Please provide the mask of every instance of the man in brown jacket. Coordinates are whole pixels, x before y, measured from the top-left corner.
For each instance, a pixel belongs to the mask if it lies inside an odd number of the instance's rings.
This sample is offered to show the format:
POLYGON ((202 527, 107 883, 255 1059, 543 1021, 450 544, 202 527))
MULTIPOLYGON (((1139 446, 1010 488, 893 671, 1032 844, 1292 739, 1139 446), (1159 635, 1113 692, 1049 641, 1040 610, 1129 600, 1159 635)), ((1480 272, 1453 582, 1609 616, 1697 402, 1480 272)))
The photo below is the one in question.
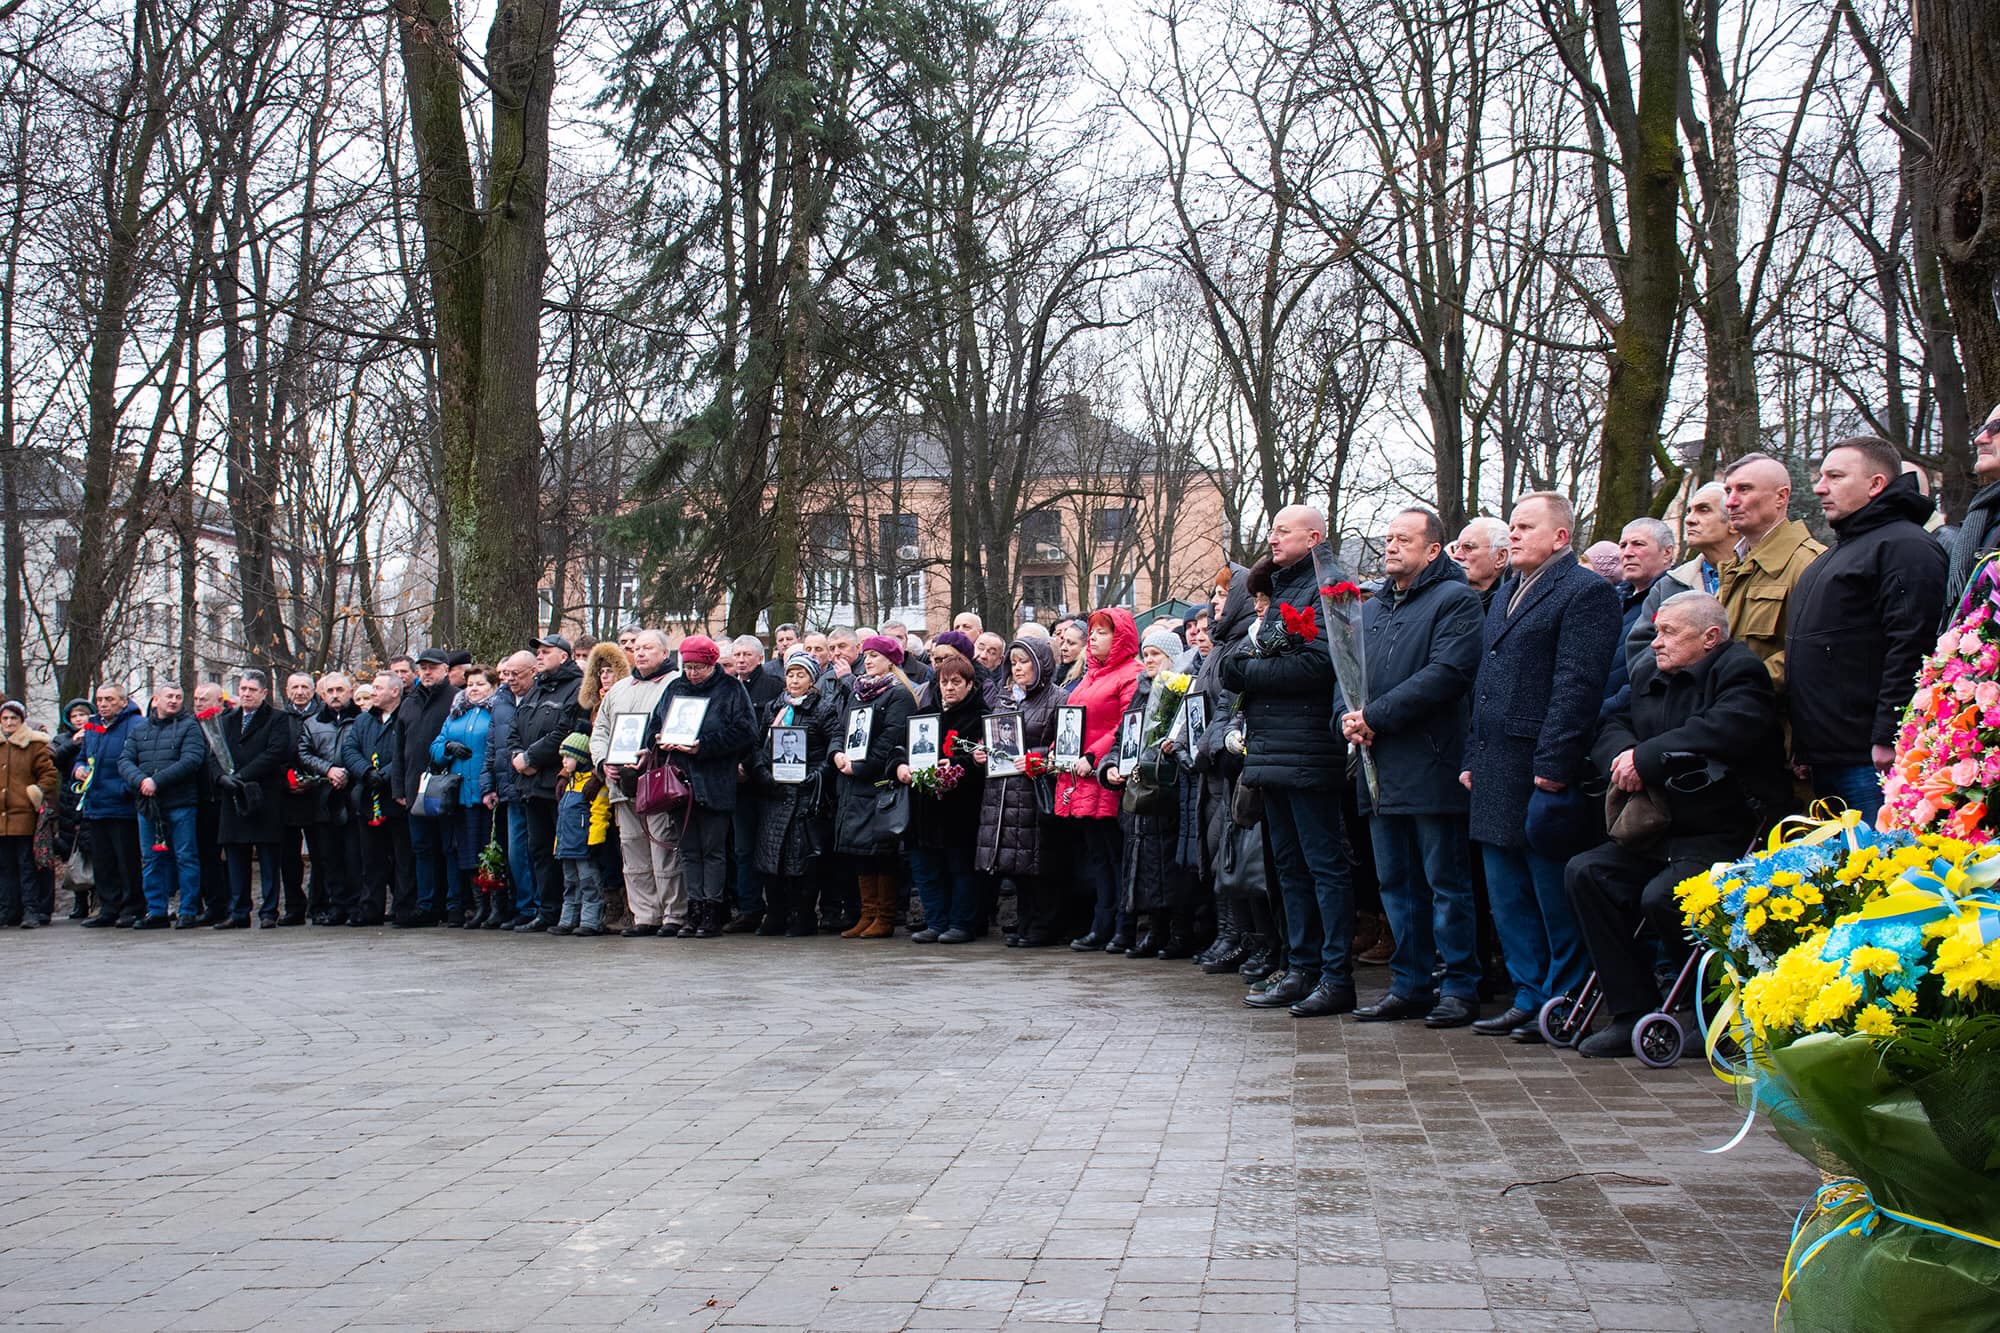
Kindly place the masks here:
POLYGON ((1784 688, 1784 650, 1791 593, 1806 568, 1826 549, 1801 522, 1786 517, 1791 488, 1789 473, 1782 463, 1766 454, 1751 453, 1736 461, 1724 473, 1725 510, 1736 537, 1735 556, 1721 571, 1718 597, 1728 614, 1730 637, 1744 644, 1766 665, 1780 694, 1784 688))

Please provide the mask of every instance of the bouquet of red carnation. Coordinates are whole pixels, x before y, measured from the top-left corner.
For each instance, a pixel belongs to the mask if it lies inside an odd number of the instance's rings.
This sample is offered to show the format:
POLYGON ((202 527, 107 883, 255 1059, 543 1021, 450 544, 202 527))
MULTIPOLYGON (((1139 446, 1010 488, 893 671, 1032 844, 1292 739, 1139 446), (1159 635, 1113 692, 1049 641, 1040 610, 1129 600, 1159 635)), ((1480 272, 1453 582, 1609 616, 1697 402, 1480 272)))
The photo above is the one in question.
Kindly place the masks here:
POLYGON ((506 889, 509 883, 508 870, 505 852, 497 838, 490 841, 480 854, 473 879, 475 889, 481 893, 493 893, 506 889))
POLYGON ((309 791, 326 783, 326 779, 319 775, 301 772, 294 768, 287 768, 286 773, 286 782, 289 792, 298 793, 309 791))

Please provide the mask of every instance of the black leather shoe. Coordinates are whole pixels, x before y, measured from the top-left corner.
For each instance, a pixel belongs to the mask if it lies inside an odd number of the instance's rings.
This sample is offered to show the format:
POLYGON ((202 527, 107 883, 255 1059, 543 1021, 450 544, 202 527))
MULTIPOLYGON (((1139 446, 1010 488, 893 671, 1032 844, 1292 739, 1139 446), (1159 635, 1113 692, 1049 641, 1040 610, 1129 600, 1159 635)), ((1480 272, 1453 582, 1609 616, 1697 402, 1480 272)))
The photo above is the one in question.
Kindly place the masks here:
POLYGON ((1511 1006, 1493 1017, 1473 1022, 1470 1026, 1476 1034, 1491 1036, 1505 1036, 1523 1024, 1534 1020, 1535 1014, 1519 1006, 1511 1006))
POLYGON ((1341 985, 1330 982, 1322 982, 1308 996, 1288 1007, 1292 1016, 1301 1018, 1336 1015, 1351 1012, 1355 1009, 1356 995, 1351 985, 1341 985))
POLYGON ((1132 946, 1132 941, 1128 936, 1114 934, 1104 946, 1104 951, 1108 953, 1126 953, 1132 946))
POLYGON ((1035 949, 1051 947, 1057 943, 1056 939, 1052 936, 1044 935, 1025 935, 1018 937, 1018 947, 1025 949, 1035 949))
POLYGON ((174 930, 184 930, 196 928, 201 923, 191 916, 181 916, 174 920, 173 926, 174 930))
POLYGON ((1272 948, 1266 944, 1261 944, 1251 951, 1237 967, 1238 974, 1247 980, 1253 980, 1268 975, 1272 969, 1273 959, 1272 948))
POLYGON ((215 923, 211 929, 218 930, 246 930, 250 928, 249 918, 237 917, 229 917, 215 923))
POLYGON ((140 919, 135 925, 134 930, 161 930, 168 929, 171 923, 166 915, 149 915, 140 919))
POLYGON ((1149 929, 1142 933, 1125 951, 1126 956, 1132 958, 1155 958, 1160 952, 1161 942, 1155 932, 1149 929))
POLYGON ((1518 1026, 1509 1033, 1512 1040, 1525 1045, 1546 1044, 1546 1040, 1541 1031, 1539 1021, 1531 1020, 1518 1026))
POLYGON ((618 933, 621 938, 633 938, 643 936, 651 936, 657 934, 658 926, 642 926, 635 924, 621 929, 618 933))
POLYGON ((83 928, 106 929, 116 927, 117 923, 116 918, 101 916, 93 916, 82 922, 83 928))
POLYGON ((1287 1008, 1307 998, 1317 987, 1317 977, 1292 970, 1265 991, 1245 996, 1243 1002, 1246 1006, 1260 1009, 1287 1008))
POLYGON ((1093 931, 1070 941, 1069 947, 1073 950, 1080 952, 1095 952, 1104 948, 1109 940, 1108 936, 1093 931))
POLYGON ((1354 1010, 1355 1019, 1361 1022, 1385 1022, 1406 1020, 1424 1016, 1432 1010, 1433 1001, 1425 997, 1405 996, 1390 992, 1374 1003, 1354 1010))
POLYGON ((1475 1002, 1453 996, 1443 996, 1425 1017, 1425 1027, 1436 1029, 1455 1028, 1472 1024, 1478 1016, 1479 1008, 1475 1002))
POLYGON ((721 928, 723 934, 738 934, 755 932, 761 923, 761 916, 742 912, 738 912, 731 915, 721 928))

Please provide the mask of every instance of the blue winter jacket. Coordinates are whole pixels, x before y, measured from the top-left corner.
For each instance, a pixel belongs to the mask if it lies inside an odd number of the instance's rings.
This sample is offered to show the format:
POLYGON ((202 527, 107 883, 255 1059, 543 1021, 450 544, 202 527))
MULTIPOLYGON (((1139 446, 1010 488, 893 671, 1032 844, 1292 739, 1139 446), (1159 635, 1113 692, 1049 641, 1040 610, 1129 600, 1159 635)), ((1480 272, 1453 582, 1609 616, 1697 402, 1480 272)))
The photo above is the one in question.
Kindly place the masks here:
POLYGON ((84 819, 132 819, 137 817, 136 793, 118 770, 131 730, 142 718, 141 710, 129 699, 123 711, 108 721, 94 715, 82 733, 83 741, 76 762, 90 767, 92 775, 80 809, 84 819))
POLYGON ((492 698, 474 704, 461 694, 453 711, 430 746, 430 757, 433 764, 448 764, 449 771, 460 777, 460 800, 469 805, 475 797, 482 797, 493 790, 493 776, 488 765, 488 740, 493 723, 492 698), (447 761, 446 746, 455 741, 465 745, 471 752, 471 757, 447 761))
POLYGON ((207 757, 207 746, 199 725, 189 712, 179 713, 170 718, 150 716, 131 727, 118 764, 119 775, 135 795, 145 778, 151 777, 156 785, 158 802, 163 810, 191 806, 197 802, 201 769, 207 757))

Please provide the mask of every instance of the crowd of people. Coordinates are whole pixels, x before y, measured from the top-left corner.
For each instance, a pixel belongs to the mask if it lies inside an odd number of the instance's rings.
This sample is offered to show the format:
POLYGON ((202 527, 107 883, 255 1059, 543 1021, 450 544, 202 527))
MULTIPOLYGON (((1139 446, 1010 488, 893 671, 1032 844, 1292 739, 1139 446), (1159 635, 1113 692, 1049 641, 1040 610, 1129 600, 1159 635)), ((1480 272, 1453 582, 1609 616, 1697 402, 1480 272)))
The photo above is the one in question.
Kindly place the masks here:
MULTIPOLYGON (((158 687, 143 710, 111 680, 38 731, 19 702, 0 704, 0 923, 48 925, 60 881, 86 928, 397 927, 706 939, 733 932, 962 945, 999 932, 1008 946, 1195 961, 1206 974, 1240 976, 1251 1008, 1423 1024, 1540 1043, 1539 1008, 1599 974, 1611 1023, 1580 1045, 1584 1055, 1620 1055, 1687 950, 1672 887, 1817 798, 1875 814, 1901 709, 1977 555, 2000 544, 2000 499, 1975 503, 1960 529, 1927 530, 1934 506, 1889 444, 1864 436, 1829 448, 1814 487, 1836 541, 1825 547, 1789 512, 1791 476, 1777 459, 1751 454, 1688 497, 1681 531, 1651 518, 1624 527, 1613 568, 1578 558, 1572 503, 1555 492, 1523 496, 1507 520, 1479 517, 1454 537, 1421 506, 1394 515, 1361 618, 1366 697, 1342 698, 1324 598, 1325 520, 1304 504, 1277 513, 1262 560, 1221 569, 1189 619, 1140 627, 1122 607, 1001 637, 968 611, 927 641, 899 624, 718 641, 636 627, 598 644, 547 634, 494 666, 436 647, 397 657, 374 676, 241 673, 234 689, 158 687), (1387 986, 1363 1004, 1355 964, 1387 962, 1387 986)), ((1976 439, 1982 498, 2000 497, 2000 409, 1976 439)))

